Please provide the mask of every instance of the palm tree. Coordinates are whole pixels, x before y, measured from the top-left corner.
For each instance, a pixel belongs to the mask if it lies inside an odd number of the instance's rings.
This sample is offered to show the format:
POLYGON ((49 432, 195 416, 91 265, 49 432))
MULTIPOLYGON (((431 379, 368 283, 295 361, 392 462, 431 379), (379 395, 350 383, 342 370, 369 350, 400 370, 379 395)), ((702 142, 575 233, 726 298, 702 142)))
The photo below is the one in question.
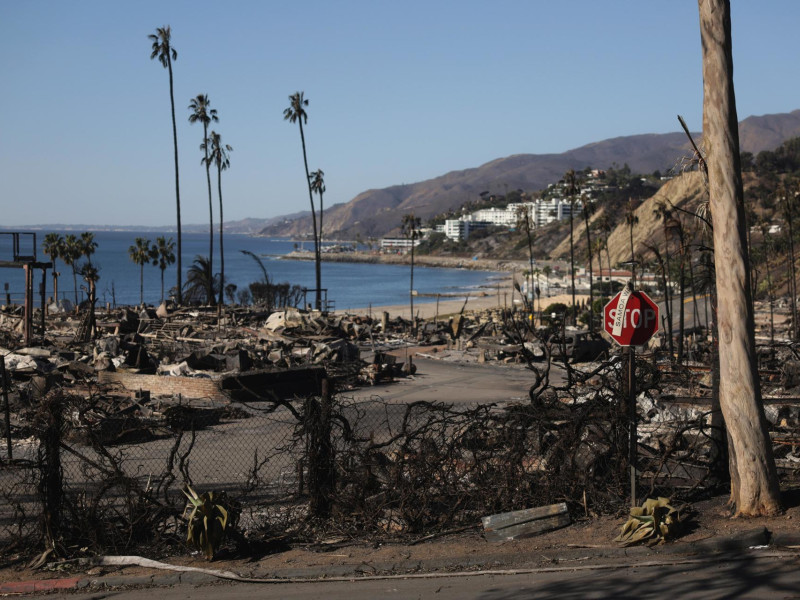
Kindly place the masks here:
POLYGON ((770 345, 771 353, 774 359, 774 298, 770 262, 774 247, 773 240, 769 230, 769 224, 766 222, 762 222, 758 225, 762 235, 761 255, 765 266, 765 276, 766 290, 769 304, 770 326, 770 345))
MULTIPOLYGON (((671 298, 670 279, 669 247, 668 242, 670 236, 669 234, 668 223, 672 217, 672 211, 663 200, 657 202, 653 213, 656 218, 662 221, 662 225, 664 238, 664 255, 663 257, 664 267, 662 271, 664 280, 664 298, 666 313, 667 326, 669 330, 667 338, 669 342, 670 361, 674 358, 672 337, 673 325, 673 319, 671 298)), ((657 258, 661 260, 660 254, 657 258)))
POLYGON ((586 231, 589 273, 589 329, 590 333, 594 331, 594 318, 593 295, 593 269, 592 265, 593 255, 593 247, 590 232, 590 217, 595 213, 595 203, 588 200, 582 203, 582 214, 586 231))
POLYGON ((312 192, 317 193, 320 199, 319 208, 319 231, 318 240, 320 248, 320 252, 322 251, 323 231, 323 195, 326 190, 324 182, 324 173, 320 168, 310 174, 311 180, 311 186, 312 192))
POLYGON ((677 354, 676 358, 678 365, 682 364, 683 356, 685 321, 685 292, 686 282, 685 273, 686 251, 685 237, 683 227, 681 222, 677 217, 672 217, 666 222, 665 227, 668 235, 679 243, 678 251, 680 257, 678 274, 679 280, 679 300, 678 304, 679 316, 677 346, 677 354))
POLYGON ((566 188, 565 190, 570 208, 569 213, 570 265, 572 297, 572 303, 571 310, 573 327, 577 322, 577 310, 575 298, 576 294, 575 285, 574 243, 573 234, 573 217, 575 198, 577 191, 577 186, 576 175, 574 169, 570 169, 565 175, 564 179, 566 188))
POLYGON ((158 236, 156 240, 152 253, 153 257, 153 265, 158 266, 161 272, 161 302, 164 303, 164 274, 167 267, 177 261, 174 253, 175 245, 171 237, 167 239, 163 236, 158 236))
POLYGON ((97 330, 95 313, 96 295, 96 285, 99 278, 99 267, 91 262, 87 256, 87 262, 82 264, 78 270, 79 273, 89 287, 87 288, 89 303, 88 301, 89 317, 88 325, 84 333, 85 337, 82 341, 87 341, 96 337, 97 330))
POLYGON ((796 195, 792 194, 784 183, 777 189, 778 198, 788 229, 787 233, 790 258, 789 263, 790 279, 789 277, 790 308, 792 315, 791 321, 792 325, 792 339, 797 340, 799 331, 797 320, 798 315, 797 302, 797 288, 795 259, 794 236, 794 227, 793 218, 796 207, 796 195))
POLYGON ((605 249, 607 263, 609 274, 609 282, 610 280, 612 267, 610 257, 610 253, 608 245, 608 238, 613 228, 607 213, 607 209, 605 207, 602 215, 600 215, 596 221, 597 229, 600 233, 602 237, 602 248, 605 249))
POLYGON ((308 165, 306 147, 304 135, 303 124, 307 122, 307 113, 305 108, 309 103, 301 90, 289 96, 290 106, 283 111, 284 119, 291 123, 298 122, 300 132, 306 179, 308 189, 311 208, 313 238, 315 246, 315 274, 316 278, 315 305, 317 310, 321 310, 321 258, 319 244, 319 236, 310 175, 308 165))
POLYGON ((178 305, 182 304, 182 237, 181 214, 179 179, 179 170, 177 133, 174 96, 172 62, 177 59, 177 52, 171 45, 171 30, 169 25, 156 29, 156 33, 148 36, 152 42, 151 60, 157 58, 164 68, 168 69, 169 76, 170 98, 173 135, 177 218, 177 301, 178 305))
POLYGON ((539 322, 541 322, 541 309, 540 296, 541 292, 539 282, 539 278, 542 271, 538 267, 533 270, 533 274, 536 282, 534 290, 537 303, 537 310, 539 317, 539 322))
POLYGON ((667 313, 667 327, 666 338, 671 362, 673 358, 674 352, 672 330, 672 321, 668 290, 668 278, 667 267, 660 251, 657 246, 646 244, 646 248, 652 252, 660 268, 661 274, 662 286, 664 290, 665 306, 667 313))
MULTIPOLYGON (((593 250, 593 254, 597 257, 600 285, 599 295, 602 297, 605 293, 605 287, 603 282, 602 273, 603 266, 602 263, 602 252, 605 246, 604 238, 597 236, 592 243, 593 250)), ((596 227, 594 231, 598 231, 596 227)))
POLYGON ((633 233, 634 227, 639 221, 638 217, 635 213, 635 209, 633 207, 633 202, 631 198, 629 198, 625 216, 626 222, 629 228, 629 235, 631 255, 631 262, 635 262, 635 257, 633 237, 633 233))
POLYGON ((415 243, 421 223, 420 218, 415 217, 413 213, 409 213, 403 216, 401 226, 401 230, 404 236, 411 241, 411 259, 410 282, 410 306, 412 325, 412 332, 416 330, 416 320, 414 316, 413 303, 413 293, 414 257, 415 243))
MULTIPOLYGON (((221 174, 223 170, 227 170, 230 165, 230 160, 229 153, 234 149, 229 145, 221 143, 221 135, 212 130, 210 137, 210 142, 211 146, 210 151, 203 160, 210 160, 217 166, 219 207, 220 266, 220 273, 221 283, 219 291, 219 304, 224 304, 223 291, 225 278, 224 257, 223 224, 223 206, 221 180, 221 174)), ((205 143, 201 146, 204 151, 206 150, 205 143)))
POLYGON ((86 257, 89 265, 91 263, 91 255, 95 253, 98 243, 94 241, 94 234, 90 232, 82 232, 81 235, 80 240, 82 255, 86 257))
MULTIPOLYGON (((213 227, 213 212, 209 154, 210 146, 208 140, 208 125, 212 122, 218 122, 217 110, 210 108, 210 102, 208 96, 203 94, 199 94, 190 101, 189 109, 191 113, 188 120, 192 124, 198 122, 202 123, 204 132, 203 141, 200 147, 204 152, 204 157, 200 163, 206 166, 207 183, 209 207, 210 225, 209 233, 210 237, 208 261, 213 273, 213 240, 214 236, 213 227)), ((212 296, 209 303, 214 304, 214 299, 212 296)))
MULTIPOLYGON (((517 220, 517 227, 525 233, 529 252, 529 272, 532 276, 534 270, 533 263, 534 265, 533 243, 534 239, 533 230, 533 223, 532 221, 529 207, 522 204, 517 210, 516 218, 517 220)), ((531 279, 529 289, 533 287, 531 279)), ((533 300, 533 296, 531 294, 531 300, 533 300)))
POLYGON ((61 235, 53 232, 44 235, 43 251, 50 259, 53 264, 52 273, 53 277, 54 295, 55 302, 58 302, 58 277, 59 275, 56 268, 56 259, 62 257, 64 246, 64 240, 61 235))
POLYGON ((130 246, 128 251, 130 259, 136 264, 140 266, 140 304, 144 305, 143 298, 143 279, 144 265, 149 263, 157 257, 154 253, 155 248, 151 247, 151 243, 149 239, 141 237, 136 237, 134 245, 130 246))
POLYGON ((205 303, 209 303, 213 302, 215 295, 215 289, 216 281, 212 273, 211 264, 207 257, 197 255, 192 265, 187 272, 187 278, 184 291, 187 302, 205 303))
POLYGON ((77 273, 76 261, 83 255, 83 247, 79 238, 72 234, 67 234, 64 239, 63 249, 60 252, 60 256, 65 263, 71 267, 73 276, 74 292, 75 305, 77 306, 78 302, 77 273))
POLYGON ((549 265, 545 265, 542 270, 542 273, 545 275, 547 288, 547 294, 548 298, 550 295, 549 280, 549 278, 552 273, 552 267, 549 265))

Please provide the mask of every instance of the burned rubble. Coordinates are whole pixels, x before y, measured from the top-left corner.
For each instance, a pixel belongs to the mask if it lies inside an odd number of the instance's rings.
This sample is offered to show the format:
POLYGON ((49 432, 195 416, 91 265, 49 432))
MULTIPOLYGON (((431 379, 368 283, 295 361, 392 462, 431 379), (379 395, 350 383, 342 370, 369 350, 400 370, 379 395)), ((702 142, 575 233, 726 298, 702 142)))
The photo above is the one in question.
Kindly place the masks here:
MULTIPOLYGON (((63 443, 70 468, 81 470, 75 481, 108 481, 151 506, 157 489, 161 503, 176 501, 169 482, 184 481, 237 491, 240 499, 250 498, 249 531, 256 531, 263 521, 298 532, 312 508, 336 517, 338 526, 392 535, 415 534, 464 525, 489 513, 555 504, 566 498, 571 513, 610 510, 625 496, 628 422, 622 413, 621 357, 599 336, 567 327, 534 327, 526 314, 497 309, 414 323, 379 312, 373 317, 288 310, 262 311, 238 307, 161 309, 98 311, 94 338, 87 343, 74 340, 81 316, 61 311, 48 315, 44 343, 25 347, 17 330, 2 330, 8 396, 5 428, 10 464, 36 464, 40 433, 34 426, 42 404, 58 392, 64 396, 63 443), (454 362, 492 362, 530 371, 529 401, 458 408, 434 401, 402 405, 348 400, 347 391, 415 374, 414 355, 454 362)), ((646 492, 669 490, 679 498, 717 489, 721 480, 711 398, 710 341, 703 332, 687 337, 687 360, 678 366, 664 354, 662 339, 638 356, 637 439, 639 485, 646 492)), ((764 397, 779 469, 784 477, 796 478, 799 472, 796 349, 785 341, 785 320, 779 319, 774 344, 762 347, 764 397)), ((117 505, 98 494, 82 500, 96 511, 117 505)), ((112 512, 108 519, 132 524, 135 515, 112 512)))

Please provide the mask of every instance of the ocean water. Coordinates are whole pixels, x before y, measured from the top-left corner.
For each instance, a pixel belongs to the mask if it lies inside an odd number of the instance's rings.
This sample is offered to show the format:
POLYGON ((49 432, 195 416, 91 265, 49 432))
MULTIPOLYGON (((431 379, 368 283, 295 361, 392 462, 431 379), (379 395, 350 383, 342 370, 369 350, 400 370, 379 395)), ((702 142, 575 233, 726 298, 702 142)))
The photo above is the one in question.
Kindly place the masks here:
MULTIPOLYGON (((328 298, 337 310, 404 304, 409 301, 409 266, 356 263, 332 263, 322 262, 322 287, 328 289, 328 298)), ((243 289, 251 282, 261 280, 262 272, 254 259, 240 251, 247 250, 260 257, 273 282, 287 282, 310 288, 315 287, 313 261, 286 260, 282 257, 296 249, 293 240, 260 238, 239 234, 225 234, 225 279, 243 289)), ((98 283, 98 302, 125 305, 138 304, 140 296, 139 278, 141 269, 129 259, 128 250, 138 236, 153 241, 163 233, 157 232, 94 231, 98 247, 91 261, 100 268, 100 279, 98 283)), ((445 269, 414 266, 414 286, 419 294, 466 294, 491 284, 497 273, 459 269, 445 269)), ((185 273, 197 255, 208 255, 208 233, 183 233, 183 268, 185 273)), ((145 264, 143 274, 144 301, 149 304, 158 304, 161 297, 161 270, 155 266, 145 264)), ((21 303, 24 296, 24 277, 21 269, 0 269, 0 284, 7 284, 12 302, 21 303)), ((59 283, 59 296, 74 300, 74 291, 71 268, 58 259, 59 283)), ((0 235, 0 261, 12 260, 11 235, 0 235)), ((164 273, 165 293, 176 284, 176 265, 172 264, 164 273)), ((38 246, 36 256, 39 261, 49 260, 40 248, 46 232, 40 231, 36 236, 38 246)), ((215 236, 214 272, 219 272, 219 238, 215 236)), ((21 253, 28 254, 32 245, 30 238, 22 238, 20 245, 21 253)), ((52 278, 49 270, 45 289, 49 298, 53 293, 52 278)), ((435 298, 419 296, 414 303, 435 302, 435 298)), ((40 288, 41 270, 35 273, 35 291, 40 288)), ((306 242, 305 249, 312 250, 314 244, 306 242)), ((79 300, 86 294, 79 289, 79 300)), ((84 282, 78 276, 78 288, 84 282)), ((0 293, 5 293, 5 285, 1 285, 0 293)), ((0 305, 6 301, 3 294, 0 305)))

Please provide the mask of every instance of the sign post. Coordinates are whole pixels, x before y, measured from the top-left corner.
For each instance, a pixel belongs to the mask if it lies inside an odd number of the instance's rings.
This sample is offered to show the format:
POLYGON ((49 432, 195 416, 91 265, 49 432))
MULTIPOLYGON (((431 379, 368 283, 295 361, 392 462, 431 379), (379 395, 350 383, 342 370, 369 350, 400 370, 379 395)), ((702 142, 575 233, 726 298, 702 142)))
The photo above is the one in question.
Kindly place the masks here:
POLYGON ((646 293, 634 290, 630 283, 605 305, 603 313, 604 330, 618 344, 627 350, 628 367, 627 380, 629 428, 629 455, 631 498, 631 506, 636 506, 636 475, 637 441, 635 372, 635 346, 646 344, 658 330, 659 320, 659 308, 646 293))

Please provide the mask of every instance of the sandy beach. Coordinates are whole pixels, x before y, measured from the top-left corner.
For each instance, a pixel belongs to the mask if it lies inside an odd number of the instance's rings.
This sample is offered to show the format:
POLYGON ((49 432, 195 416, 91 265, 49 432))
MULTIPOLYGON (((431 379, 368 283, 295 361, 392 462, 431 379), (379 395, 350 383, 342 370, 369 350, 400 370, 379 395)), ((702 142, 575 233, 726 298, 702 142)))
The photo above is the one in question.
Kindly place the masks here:
MULTIPOLYGON (((478 312, 491 309, 516 307, 520 309, 522 305, 519 294, 513 288, 511 279, 501 282, 499 297, 497 291, 491 292, 487 291, 468 298, 464 312, 478 312)), ((414 311, 420 319, 435 319, 438 313, 439 318, 459 313, 465 305, 464 299, 448 299, 437 302, 414 303, 414 311)), ((379 315, 383 312, 388 312, 391 319, 398 316, 406 319, 410 319, 410 302, 402 305, 372 307, 335 311, 339 314, 360 315, 379 315)), ((552 303, 563 303, 569 305, 573 299, 569 293, 540 298, 542 309, 552 303)), ((576 302, 584 302, 588 300, 588 295, 576 294, 576 302)), ((540 308, 537 302, 536 309, 540 308)))
MULTIPOLYGON (((442 296, 438 301, 431 301, 431 297, 415 297, 414 311, 420 319, 434 319, 438 315, 442 317, 458 313, 464 308, 464 312, 478 312, 491 309, 522 307, 520 293, 514 289, 514 281, 521 283, 524 278, 523 274, 529 267, 529 262, 518 260, 500 260, 480 258, 446 257, 422 255, 415 258, 415 263, 419 266, 494 271, 506 275, 496 280, 495 285, 478 290, 466 299, 462 296, 457 298, 442 296)), ((410 255, 380 255, 363 252, 343 252, 323 256, 323 262, 361 262, 391 264, 410 264, 410 255)), ((398 316, 406 319, 410 319, 410 302, 386 306, 367 306, 334 311, 339 314, 362 315, 379 315, 383 312, 388 312, 391 318, 398 316)), ((548 297, 541 296, 541 309, 552 303, 563 303, 569 305, 572 301, 571 294, 555 294, 548 297)), ((310 260, 309 253, 292 253, 285 258, 299 260, 310 260)), ((588 300, 588 294, 576 294, 575 302, 584 302, 588 300)))

